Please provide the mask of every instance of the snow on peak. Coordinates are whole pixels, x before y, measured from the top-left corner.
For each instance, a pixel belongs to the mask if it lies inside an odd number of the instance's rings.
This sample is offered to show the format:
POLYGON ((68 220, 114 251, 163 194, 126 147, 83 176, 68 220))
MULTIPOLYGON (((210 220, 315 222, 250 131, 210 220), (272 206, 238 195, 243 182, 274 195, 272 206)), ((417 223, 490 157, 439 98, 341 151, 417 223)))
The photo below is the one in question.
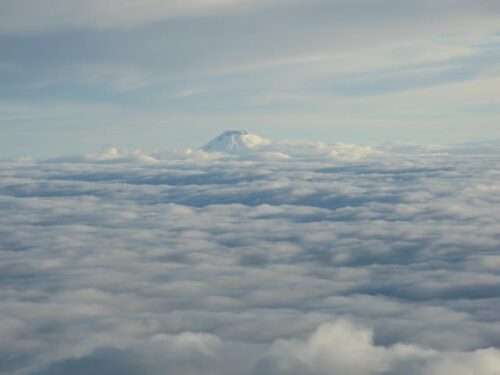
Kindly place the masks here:
POLYGON ((269 140, 260 137, 246 130, 228 130, 212 140, 202 147, 202 150, 206 152, 211 152, 234 153, 252 150, 261 146, 270 144, 269 140))

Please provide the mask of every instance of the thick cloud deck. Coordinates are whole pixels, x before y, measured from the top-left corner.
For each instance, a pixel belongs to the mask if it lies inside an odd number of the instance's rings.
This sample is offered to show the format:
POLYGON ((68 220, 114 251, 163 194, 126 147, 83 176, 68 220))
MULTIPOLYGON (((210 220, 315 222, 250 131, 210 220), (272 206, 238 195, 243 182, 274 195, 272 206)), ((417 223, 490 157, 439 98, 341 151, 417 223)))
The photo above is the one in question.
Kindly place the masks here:
POLYGON ((145 155, 139 152, 124 153, 114 149, 105 153, 41 162, 3 162, 0 171, 0 373, 8 374, 355 374, 496 374, 500 368, 500 253, 500 154, 495 144, 423 148, 400 145, 372 148, 345 145, 327 146, 308 143, 284 143, 259 153, 228 156, 200 152, 145 155))

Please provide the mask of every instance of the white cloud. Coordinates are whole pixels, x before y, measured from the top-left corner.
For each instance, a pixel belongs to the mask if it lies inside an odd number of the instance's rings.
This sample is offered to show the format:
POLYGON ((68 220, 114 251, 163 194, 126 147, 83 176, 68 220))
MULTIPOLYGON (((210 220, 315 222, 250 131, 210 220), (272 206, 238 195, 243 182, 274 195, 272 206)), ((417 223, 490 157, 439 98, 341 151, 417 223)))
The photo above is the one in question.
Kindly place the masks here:
POLYGON ((498 146, 495 142, 450 146, 387 145, 382 147, 351 146, 282 141, 245 155, 224 156, 200 152, 148 153, 115 149, 60 160, 5 162, 0 170, 0 331, 1 372, 7 374, 37 374, 88 373, 91 365, 95 373, 164 374, 167 368, 173 374, 345 374, 493 374, 498 367, 500 324, 498 317, 500 279, 495 268, 498 245, 499 199, 498 146))
POLYGON ((399 344, 388 347, 374 345, 371 330, 358 326, 347 320, 339 320, 332 323, 323 324, 305 340, 293 340, 281 339, 269 345, 264 345, 225 341, 214 335, 201 333, 184 332, 178 335, 156 335, 146 339, 124 349, 101 348, 84 357, 68 359, 54 363, 37 374, 85 374, 91 372, 96 375, 105 374, 124 373, 133 375, 146 373, 154 375, 167 373, 174 374, 258 374, 265 375, 280 374, 299 375, 314 374, 318 375, 421 374, 438 374, 442 375, 461 374, 494 375, 500 363, 500 351, 493 349, 482 349, 471 352, 441 352, 404 344, 399 344))
POLYGON ((84 161, 96 161, 98 162, 103 161, 107 162, 111 161, 128 162, 138 161, 148 163, 155 163, 159 162, 157 159, 138 150, 131 152, 123 151, 119 151, 116 147, 112 147, 101 153, 93 153, 85 155, 83 158, 84 161))

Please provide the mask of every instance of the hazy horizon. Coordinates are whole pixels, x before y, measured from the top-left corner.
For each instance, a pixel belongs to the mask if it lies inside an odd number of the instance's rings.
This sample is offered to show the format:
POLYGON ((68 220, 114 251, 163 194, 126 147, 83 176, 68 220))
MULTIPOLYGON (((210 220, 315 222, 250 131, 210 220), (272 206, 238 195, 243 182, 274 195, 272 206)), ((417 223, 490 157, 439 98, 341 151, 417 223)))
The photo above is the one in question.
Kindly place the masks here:
MULTIPOLYGON (((106 142, 99 145, 97 144, 92 147, 70 147, 43 152, 23 152, 21 151, 17 154, 0 156, 0 161, 30 160, 31 159, 40 161, 82 155, 104 153, 111 149, 115 149, 125 153, 134 152, 138 152, 148 154, 152 154, 174 152, 187 152, 196 151, 202 149, 204 145, 213 139, 214 137, 209 138, 195 142, 201 136, 196 136, 175 144, 164 144, 160 142, 158 147, 147 147, 143 148, 136 146, 142 142, 133 142, 123 145, 106 142)), ((361 147, 365 146, 385 149, 392 146, 411 147, 433 147, 440 148, 467 146, 473 147, 474 146, 500 144, 500 139, 470 139, 458 141, 450 141, 441 143, 435 142, 418 142, 410 140, 394 139, 389 139, 379 142, 360 142, 356 143, 335 139, 331 141, 327 140, 323 137, 316 136, 316 137, 303 138, 291 137, 279 139, 271 139, 264 137, 271 142, 277 144, 285 142, 295 142, 299 143, 304 142, 323 144, 328 146, 332 146, 341 144, 361 147)), ((232 128, 215 135, 215 138, 228 131, 238 130, 236 128, 232 128)), ((259 132, 258 136, 264 135, 259 132)))

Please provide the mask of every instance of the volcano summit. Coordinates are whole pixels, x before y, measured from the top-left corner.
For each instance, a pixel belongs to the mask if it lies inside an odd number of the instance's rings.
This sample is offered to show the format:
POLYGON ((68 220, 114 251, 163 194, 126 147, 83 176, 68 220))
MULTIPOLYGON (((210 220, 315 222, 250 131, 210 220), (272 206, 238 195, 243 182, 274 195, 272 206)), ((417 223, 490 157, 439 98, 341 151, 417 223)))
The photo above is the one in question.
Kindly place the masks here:
POLYGON ((224 132, 203 146, 201 149, 206 152, 238 153, 253 150, 261 146, 268 145, 272 142, 268 140, 260 137, 246 130, 229 130, 224 132))

